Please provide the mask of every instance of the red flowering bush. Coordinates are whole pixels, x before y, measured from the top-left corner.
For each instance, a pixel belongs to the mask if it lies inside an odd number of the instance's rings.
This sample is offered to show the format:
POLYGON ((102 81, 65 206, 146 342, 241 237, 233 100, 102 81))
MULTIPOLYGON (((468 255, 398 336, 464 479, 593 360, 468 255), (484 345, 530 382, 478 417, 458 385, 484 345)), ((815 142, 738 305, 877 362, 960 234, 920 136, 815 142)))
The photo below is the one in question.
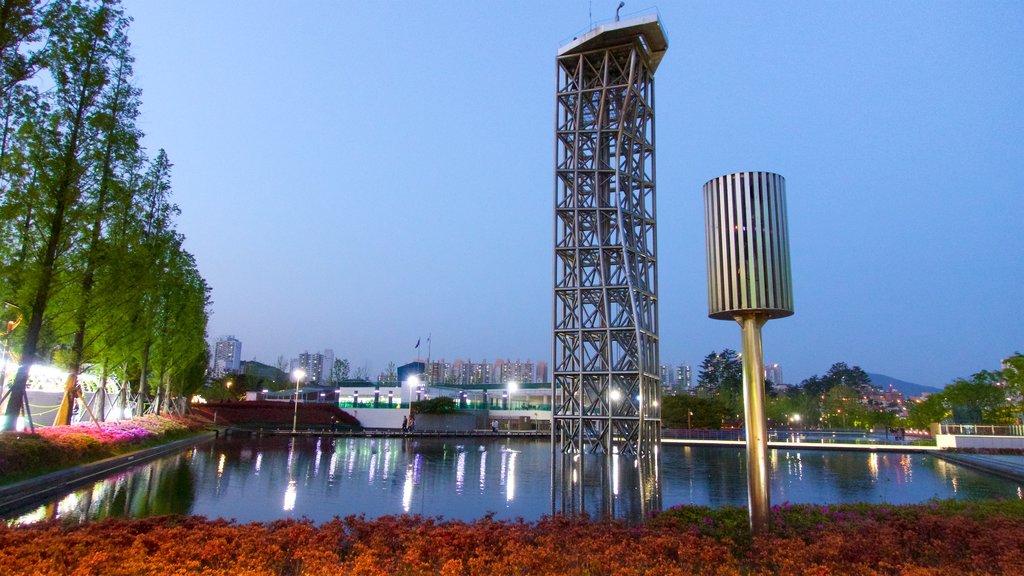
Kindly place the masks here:
POLYGON ((5 574, 130 574, 293 575, 454 575, 585 574, 589 575, 880 574, 934 575, 973 574, 1018 574, 1024 563, 1024 502, 940 503, 912 506, 780 506, 772 511, 773 528, 765 535, 750 537, 743 510, 682 507, 665 512, 644 525, 551 516, 536 522, 481 520, 469 523, 411 516, 390 516, 373 520, 352 516, 315 526, 308 520, 245 524, 191 517, 160 517, 138 520, 113 519, 81 524, 46 523, 20 527, 0 527, 0 562, 5 574))
MULTIPOLYGON (((192 406, 193 413, 206 419, 220 423, 244 426, 260 426, 271 427, 292 425, 295 407, 293 403, 268 401, 245 401, 220 403, 198 404, 192 406)), ((360 428, 360 423, 356 418, 332 404, 320 403, 299 403, 298 408, 298 424, 300 428, 312 427, 325 428, 333 424, 337 427, 360 428)))
POLYGON ((149 415, 123 421, 81 424, 70 426, 38 427, 35 434, 20 432, 0 432, 0 484, 71 466, 82 464, 130 451, 146 446, 182 437, 205 428, 205 424, 194 418, 171 415, 149 415))

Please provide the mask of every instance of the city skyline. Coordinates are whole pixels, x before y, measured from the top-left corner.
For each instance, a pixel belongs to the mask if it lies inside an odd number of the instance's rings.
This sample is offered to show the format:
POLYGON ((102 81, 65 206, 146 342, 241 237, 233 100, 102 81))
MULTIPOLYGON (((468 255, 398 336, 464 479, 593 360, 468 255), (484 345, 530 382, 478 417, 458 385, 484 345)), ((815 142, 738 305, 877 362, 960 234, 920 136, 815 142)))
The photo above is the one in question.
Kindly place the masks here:
MULTIPOLYGON (((431 334, 434 356, 486 357, 501 349, 536 359, 550 359, 552 87, 550 64, 559 46, 589 26, 588 2, 307 4, 302 11, 282 11, 270 2, 254 2, 243 11, 218 3, 166 5, 126 1, 144 106, 140 126, 173 161, 173 199, 183 210, 178 224, 214 292, 209 335, 233 333, 246 344, 244 358, 273 359, 322 341, 374 375, 390 361, 415 357, 414 342, 431 334)), ((1024 125, 1024 82, 1013 65, 1023 60, 1024 8, 1012 3, 784 4, 697 4, 659 6, 671 48, 658 72, 659 289, 661 363, 684 361, 695 368, 709 352, 740 346, 734 327, 707 319, 701 184, 711 177, 736 170, 771 170, 786 175, 791 226, 795 315, 767 327, 765 355, 785 366, 787 381, 798 382, 839 362, 934 387, 998 364, 1024 345, 1024 329, 1014 317, 1022 267, 1014 257, 1024 246, 1015 221, 1022 208, 1021 149, 1014 139, 1024 125)), ((617 2, 594 1, 593 20, 612 18, 617 2)), ((649 5, 630 2, 622 14, 641 12, 649 5)))

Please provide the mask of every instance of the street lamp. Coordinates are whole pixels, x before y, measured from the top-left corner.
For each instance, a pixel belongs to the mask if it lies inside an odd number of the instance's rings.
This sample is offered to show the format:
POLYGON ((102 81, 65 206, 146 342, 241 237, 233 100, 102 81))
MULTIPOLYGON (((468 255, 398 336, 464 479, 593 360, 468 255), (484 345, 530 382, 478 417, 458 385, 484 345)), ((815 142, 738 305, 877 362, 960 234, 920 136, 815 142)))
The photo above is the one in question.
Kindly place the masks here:
POLYGON ((299 368, 293 371, 293 375, 296 381, 293 415, 293 423, 292 434, 296 434, 297 420, 297 410, 299 395, 299 391, 301 380, 306 376, 306 372, 303 369, 299 368))
MULTIPOLYGON (((420 385, 420 379, 418 375, 412 374, 406 381, 410 388, 409 391, 409 403, 411 406, 412 400, 412 395, 413 389, 417 389, 418 394, 418 388, 420 385)), ((417 395, 417 401, 419 398, 417 395)))
POLYGON ((15 310, 16 315, 16 319, 6 321, 3 326, 4 332, 3 352, 0 360, 3 364, 0 370, 0 396, 2 398, 5 384, 8 360, 9 342, 11 334, 14 330, 21 322, 23 317, 19 307, 5 300, 2 305, 6 308, 15 310))

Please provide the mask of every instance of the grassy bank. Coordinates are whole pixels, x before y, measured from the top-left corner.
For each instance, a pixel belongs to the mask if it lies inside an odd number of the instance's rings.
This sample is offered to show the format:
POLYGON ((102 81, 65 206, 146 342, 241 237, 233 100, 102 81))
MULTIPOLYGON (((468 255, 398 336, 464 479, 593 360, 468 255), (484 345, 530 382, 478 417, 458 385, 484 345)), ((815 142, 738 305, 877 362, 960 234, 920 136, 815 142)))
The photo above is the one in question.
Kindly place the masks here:
POLYGON ((84 464, 179 439, 206 429, 209 424, 199 419, 172 415, 148 415, 142 417, 114 422, 93 423, 70 426, 36 428, 36 433, 20 432, 0 432, 0 485, 5 485, 28 478, 70 467, 84 464))
POLYGON ((610 575, 614 574, 719 575, 748 574, 899 574, 916 575, 1019 574, 1024 562, 1024 502, 940 503, 906 506, 863 505, 821 506, 778 506, 772 511, 773 530, 765 536, 752 537, 747 529, 744 509, 681 507, 660 514, 644 526, 555 517, 531 523, 485 519, 470 523, 403 516, 367 520, 354 516, 317 525, 301 521, 243 524, 181 516, 62 525, 58 523, 0 529, 0 564, 8 574, 176 574, 271 575, 398 574, 485 575, 556 574, 610 575))

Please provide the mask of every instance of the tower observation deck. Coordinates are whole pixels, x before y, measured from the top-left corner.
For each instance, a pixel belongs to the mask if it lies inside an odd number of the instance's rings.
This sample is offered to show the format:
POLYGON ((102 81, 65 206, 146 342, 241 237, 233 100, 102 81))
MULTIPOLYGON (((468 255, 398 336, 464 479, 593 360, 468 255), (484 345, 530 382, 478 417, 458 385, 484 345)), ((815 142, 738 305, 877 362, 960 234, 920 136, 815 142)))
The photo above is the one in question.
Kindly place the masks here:
POLYGON ((556 119, 553 353, 553 435, 554 447, 563 454, 617 454, 643 456, 655 450, 661 434, 658 336, 655 172, 654 74, 667 48, 667 38, 656 14, 601 25, 561 47, 557 56, 556 119))

